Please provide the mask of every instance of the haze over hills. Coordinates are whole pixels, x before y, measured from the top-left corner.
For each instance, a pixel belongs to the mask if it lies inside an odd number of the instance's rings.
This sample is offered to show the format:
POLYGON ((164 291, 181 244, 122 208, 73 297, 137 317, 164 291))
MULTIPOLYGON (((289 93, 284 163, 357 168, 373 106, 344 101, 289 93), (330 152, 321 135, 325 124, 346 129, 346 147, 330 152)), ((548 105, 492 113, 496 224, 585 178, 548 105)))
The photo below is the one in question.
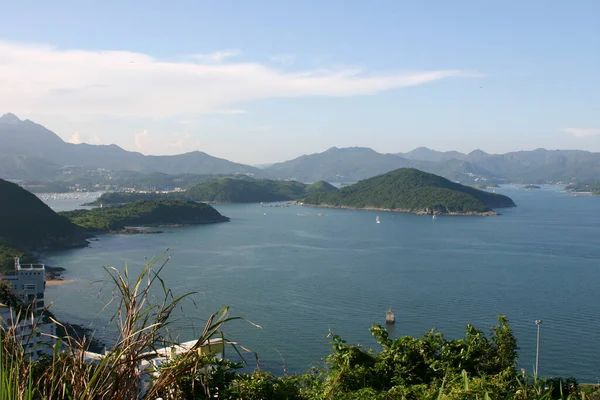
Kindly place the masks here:
POLYGON ((52 177, 60 166, 73 165, 94 168, 102 168, 114 170, 126 170, 149 173, 156 172, 171 174, 191 173, 200 174, 254 174, 260 172, 257 168, 228 161, 197 151, 171 156, 147 156, 140 153, 127 151, 115 145, 72 144, 65 142, 53 132, 29 120, 22 121, 12 114, 6 114, 0 118, 0 141, 2 145, 1 152, 0 171, 4 177, 14 179, 47 179, 52 177), (46 162, 47 171, 42 160, 46 162))
POLYGON ((64 141, 53 132, 40 125, 28 120, 23 121, 12 114, 5 114, 0 120, 0 178, 28 181, 64 181, 64 166, 74 166, 91 169, 101 168, 113 171, 132 171, 145 174, 156 173, 168 174, 225 175, 245 174, 250 176, 313 182, 324 180, 330 182, 354 182, 401 168, 409 167, 442 176, 450 180, 468 184, 484 181, 495 183, 514 182, 518 183, 577 182, 595 181, 600 174, 600 154, 577 150, 549 150, 541 149, 500 154, 489 154, 481 150, 475 150, 467 154, 454 151, 441 152, 421 147, 405 153, 383 154, 366 147, 332 148, 320 153, 304 155, 288 161, 257 167, 236 163, 197 151, 171 156, 149 156, 136 152, 127 151, 115 145, 70 144, 64 141))

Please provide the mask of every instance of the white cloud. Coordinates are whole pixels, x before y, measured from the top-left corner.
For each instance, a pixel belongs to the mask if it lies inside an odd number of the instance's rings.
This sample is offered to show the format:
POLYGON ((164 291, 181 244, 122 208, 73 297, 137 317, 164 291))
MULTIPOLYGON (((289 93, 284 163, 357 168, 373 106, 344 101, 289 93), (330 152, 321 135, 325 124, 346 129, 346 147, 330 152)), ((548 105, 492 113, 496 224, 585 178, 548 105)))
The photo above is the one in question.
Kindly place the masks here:
POLYGON ((79 133, 75 131, 71 137, 67 139, 67 142, 74 144, 78 144, 82 142, 80 140, 79 133))
POLYGON ((82 135, 78 132, 74 132, 73 135, 66 139, 67 143, 78 144, 84 143, 93 144, 100 144, 101 142, 100 138, 97 134, 91 137, 87 137, 83 135, 82 135))
POLYGON ((288 53, 284 54, 278 54, 271 57, 270 58, 271 61, 277 63, 287 66, 293 65, 295 63, 296 59, 296 55, 292 54, 286 54, 288 53))
POLYGON ((201 142, 188 133, 170 133, 166 135, 161 134, 157 135, 150 134, 145 128, 143 131, 135 134, 134 139, 136 150, 145 154, 178 154, 198 150, 201 142))
POLYGON ((146 146, 145 142, 145 138, 148 136, 148 132, 145 128, 143 131, 135 134, 134 136, 134 140, 135 146, 138 151, 143 151, 146 146))
POLYGON ((209 61, 220 62, 228 58, 238 57, 242 54, 241 50, 237 49, 233 49, 230 50, 217 51, 213 53, 209 54, 202 54, 192 55, 191 58, 195 59, 201 62, 205 62, 209 61))
POLYGON ((577 137, 585 137, 589 136, 600 135, 600 129, 587 128, 564 128, 562 131, 577 137))
POLYGON ((125 51, 105 51, 63 50, 48 46, 0 41, 0 109, 10 110, 16 113, 55 116, 75 115, 81 117, 113 116, 119 117, 163 118, 172 116, 205 114, 209 113, 236 114, 245 112, 234 107, 239 103, 259 99, 316 96, 352 96, 372 94, 392 89, 423 84, 450 77, 473 75, 462 71, 442 70, 380 74, 366 73, 358 69, 330 69, 308 70, 293 73, 252 62, 214 63, 234 55, 235 51, 219 52, 209 56, 211 61, 177 62, 160 60, 145 54, 125 51))

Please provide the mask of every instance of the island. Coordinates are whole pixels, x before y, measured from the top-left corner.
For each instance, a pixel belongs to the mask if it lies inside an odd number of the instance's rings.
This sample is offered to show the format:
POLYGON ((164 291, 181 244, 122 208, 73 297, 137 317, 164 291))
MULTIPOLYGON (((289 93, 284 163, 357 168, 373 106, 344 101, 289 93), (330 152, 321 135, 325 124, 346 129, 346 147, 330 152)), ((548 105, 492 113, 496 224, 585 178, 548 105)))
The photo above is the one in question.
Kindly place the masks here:
POLYGON ((541 189, 541 187, 537 185, 529 184, 530 185, 526 185, 521 188, 523 189, 527 189, 525 190, 534 189, 541 189))
POLYGON ((499 188, 501 187, 497 184, 493 183, 480 183, 482 184, 472 185, 472 186, 478 189, 492 189, 499 188))
POLYGON ((36 253, 51 250, 56 250, 70 248, 83 247, 87 245, 87 236, 82 228, 72 223, 66 218, 57 214, 36 196, 14 183, 0 179, 0 270, 12 269, 14 265, 14 258, 18 256, 25 263, 37 263, 36 253))
POLYGON ((573 192, 575 194, 584 194, 589 195, 600 196, 600 181, 595 182, 586 182, 572 183, 565 187, 565 190, 573 192))
POLYGON ((80 227, 91 233, 120 232, 144 232, 138 229, 132 230, 128 227, 148 227, 207 224, 230 221, 208 204, 176 199, 177 200, 142 200, 118 206, 97 208, 89 210, 78 210, 61 212, 60 215, 80 227))
POLYGON ((310 206, 391 211, 435 215, 498 215, 492 208, 514 207, 515 203, 509 197, 480 190, 452 182, 439 176, 411 168, 401 168, 388 173, 364 180, 334 192, 310 194, 303 199, 297 204, 310 206))
POLYGON ((226 177, 211 180, 192 186, 184 191, 166 193, 154 192, 115 192, 105 193, 95 201, 85 205, 109 205, 124 204, 142 200, 170 200, 177 199, 215 203, 249 203, 290 201, 304 198, 307 194, 338 191, 336 187, 324 181, 308 184, 292 181, 261 179, 255 179, 247 177, 236 178, 226 177))

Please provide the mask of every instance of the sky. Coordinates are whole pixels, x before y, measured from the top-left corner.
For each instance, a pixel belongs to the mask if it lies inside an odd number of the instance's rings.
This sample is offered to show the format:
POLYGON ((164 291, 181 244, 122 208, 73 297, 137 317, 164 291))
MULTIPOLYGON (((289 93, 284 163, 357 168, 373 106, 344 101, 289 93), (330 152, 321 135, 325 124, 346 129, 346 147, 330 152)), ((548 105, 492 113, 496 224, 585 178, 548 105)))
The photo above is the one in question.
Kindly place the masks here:
POLYGON ((0 0, 0 114, 11 112, 46 126, 65 140, 76 143, 113 144, 146 154, 176 154, 196 150, 241 163, 258 164, 282 161, 333 147, 365 146, 386 153, 405 152, 417 147, 468 152, 478 148, 491 153, 542 148, 600 151, 600 1, 444 1, 327 1, 244 1, 60 1, 49 2, 0 0))

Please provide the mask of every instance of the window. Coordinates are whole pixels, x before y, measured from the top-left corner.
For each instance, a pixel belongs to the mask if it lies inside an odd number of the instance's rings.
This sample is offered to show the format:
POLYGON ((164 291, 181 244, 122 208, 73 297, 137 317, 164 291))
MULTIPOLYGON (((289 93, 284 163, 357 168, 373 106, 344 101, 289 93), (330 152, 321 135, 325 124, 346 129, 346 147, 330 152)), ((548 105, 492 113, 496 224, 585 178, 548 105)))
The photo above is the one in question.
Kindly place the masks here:
POLYGON ((36 289, 36 285, 34 284, 25 284, 24 287, 25 285, 25 290, 34 290, 36 289))

